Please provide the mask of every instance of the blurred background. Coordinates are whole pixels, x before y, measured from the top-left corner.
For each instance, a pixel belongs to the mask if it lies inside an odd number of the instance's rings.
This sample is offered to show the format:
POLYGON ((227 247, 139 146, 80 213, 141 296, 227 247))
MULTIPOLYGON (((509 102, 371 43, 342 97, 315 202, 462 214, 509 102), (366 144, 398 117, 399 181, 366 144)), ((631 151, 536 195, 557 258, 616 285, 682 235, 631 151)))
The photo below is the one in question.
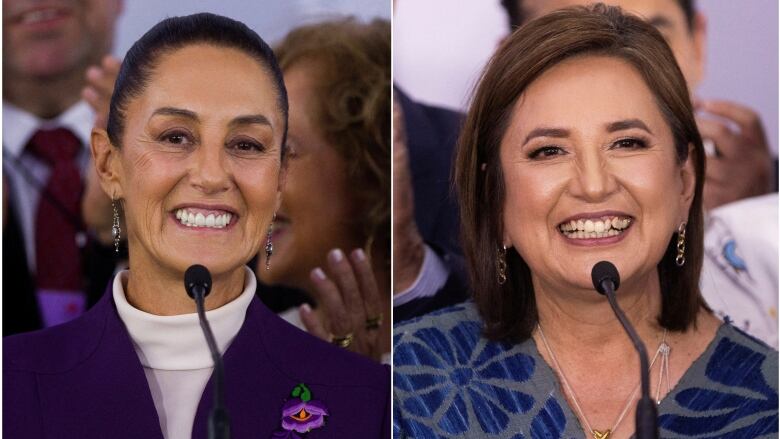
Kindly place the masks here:
MULTIPOLYGON (((470 92, 483 66, 508 31, 507 18, 498 0, 465 0, 454 3, 447 0, 431 0, 421 1, 397 0, 395 7, 393 30, 394 51, 393 56, 395 82, 411 96, 419 101, 458 110, 465 110, 470 92)), ((760 114, 772 152, 776 157, 778 148, 778 2, 774 0, 753 0, 736 2, 729 0, 695 1, 695 6, 705 16, 707 23, 706 62, 703 80, 695 93, 698 97, 724 99, 750 106, 760 114)))
POLYGON ((196 0, 169 0, 152 4, 148 2, 128 1, 124 2, 124 10, 119 19, 113 55, 121 57, 140 36, 163 18, 171 16, 184 15, 200 12, 212 12, 242 21, 255 31, 271 45, 278 42, 293 28, 346 15, 352 15, 364 21, 376 18, 390 19, 390 2, 383 0, 290 0, 286 1, 196 0))

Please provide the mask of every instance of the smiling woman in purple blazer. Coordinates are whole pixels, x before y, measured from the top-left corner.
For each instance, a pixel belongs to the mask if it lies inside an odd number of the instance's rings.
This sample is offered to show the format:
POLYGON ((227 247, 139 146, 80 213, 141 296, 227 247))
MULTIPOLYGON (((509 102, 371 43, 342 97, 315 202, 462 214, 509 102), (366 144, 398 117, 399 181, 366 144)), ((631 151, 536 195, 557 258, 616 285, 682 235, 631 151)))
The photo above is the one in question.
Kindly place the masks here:
POLYGON ((10 438, 206 438, 208 413, 212 407, 212 361, 200 328, 194 304, 183 288, 184 271, 192 264, 203 264, 212 272, 213 286, 204 304, 224 361, 226 406, 235 438, 364 438, 389 437, 389 370, 308 335, 280 320, 255 298, 256 279, 245 264, 266 245, 266 237, 279 205, 284 179, 287 95, 274 55, 260 37, 241 23, 209 13, 166 19, 151 29, 129 51, 121 67, 111 102, 107 130, 95 129, 92 134, 92 152, 101 185, 124 217, 131 268, 118 274, 99 303, 80 319, 42 331, 6 338, 3 347, 3 435, 10 438))

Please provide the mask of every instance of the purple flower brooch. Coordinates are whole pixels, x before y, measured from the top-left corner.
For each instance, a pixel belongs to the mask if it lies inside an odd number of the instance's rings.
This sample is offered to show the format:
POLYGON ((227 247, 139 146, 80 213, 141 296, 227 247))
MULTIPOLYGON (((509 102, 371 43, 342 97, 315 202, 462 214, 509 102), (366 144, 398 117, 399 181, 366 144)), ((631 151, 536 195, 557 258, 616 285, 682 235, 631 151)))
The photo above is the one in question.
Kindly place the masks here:
POLYGON ((329 415, 326 406, 320 401, 312 399, 311 391, 305 384, 301 383, 294 388, 291 393, 292 398, 285 402, 282 408, 281 429, 274 431, 271 437, 273 439, 302 439, 303 435, 314 429, 324 426, 325 422, 325 417, 329 415))

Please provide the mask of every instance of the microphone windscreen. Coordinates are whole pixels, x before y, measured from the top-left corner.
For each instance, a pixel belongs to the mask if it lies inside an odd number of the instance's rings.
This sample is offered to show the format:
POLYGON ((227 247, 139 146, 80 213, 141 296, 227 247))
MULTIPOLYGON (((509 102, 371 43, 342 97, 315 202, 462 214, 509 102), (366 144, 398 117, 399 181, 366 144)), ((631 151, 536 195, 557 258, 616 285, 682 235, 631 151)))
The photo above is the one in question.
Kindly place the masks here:
POLYGON ((192 298, 194 298, 193 288, 197 285, 204 288, 204 297, 210 293, 211 285, 211 275, 207 268, 199 264, 191 265, 185 272, 184 279, 185 288, 188 295, 192 298))
POLYGON ((605 295, 606 293, 602 284, 604 280, 609 280, 613 283, 615 292, 618 289, 620 282, 619 274, 616 267, 610 261, 600 261, 593 266, 591 273, 592 280, 594 287, 600 294, 605 295))

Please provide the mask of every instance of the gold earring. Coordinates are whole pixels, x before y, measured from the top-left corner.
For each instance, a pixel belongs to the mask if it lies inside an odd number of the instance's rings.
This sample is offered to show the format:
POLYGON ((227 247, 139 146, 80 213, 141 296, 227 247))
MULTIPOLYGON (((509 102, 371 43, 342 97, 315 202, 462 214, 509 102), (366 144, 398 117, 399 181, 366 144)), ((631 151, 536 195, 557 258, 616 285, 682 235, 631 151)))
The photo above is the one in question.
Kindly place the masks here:
POLYGON ((506 246, 502 246, 498 251, 497 266, 497 276, 499 285, 503 285, 507 280, 506 273, 507 266, 506 259, 506 246))
POLYGON ((686 229, 687 223, 683 221, 679 226, 677 231, 678 235, 677 244, 677 255, 675 259, 675 262, 678 267, 682 267, 685 263, 685 241, 686 229))

